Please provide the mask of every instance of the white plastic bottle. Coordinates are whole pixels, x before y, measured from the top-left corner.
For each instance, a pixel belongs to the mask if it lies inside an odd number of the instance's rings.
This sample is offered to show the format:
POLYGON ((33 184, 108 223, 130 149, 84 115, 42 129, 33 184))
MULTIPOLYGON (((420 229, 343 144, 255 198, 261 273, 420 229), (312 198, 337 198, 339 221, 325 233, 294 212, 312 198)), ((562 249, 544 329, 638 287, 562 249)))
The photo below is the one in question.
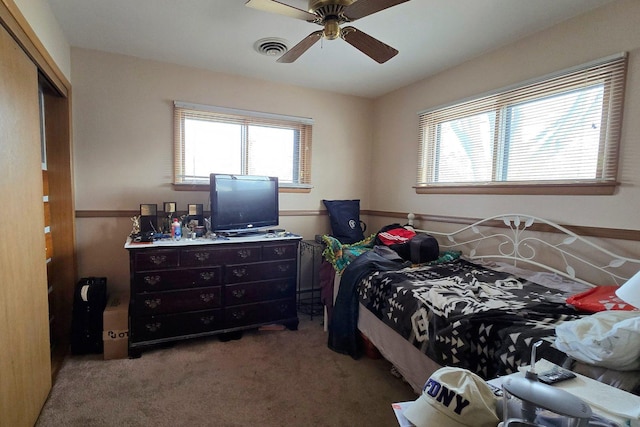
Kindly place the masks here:
POLYGON ((174 240, 179 240, 181 239, 182 231, 181 225, 177 217, 173 219, 172 228, 172 235, 174 240))

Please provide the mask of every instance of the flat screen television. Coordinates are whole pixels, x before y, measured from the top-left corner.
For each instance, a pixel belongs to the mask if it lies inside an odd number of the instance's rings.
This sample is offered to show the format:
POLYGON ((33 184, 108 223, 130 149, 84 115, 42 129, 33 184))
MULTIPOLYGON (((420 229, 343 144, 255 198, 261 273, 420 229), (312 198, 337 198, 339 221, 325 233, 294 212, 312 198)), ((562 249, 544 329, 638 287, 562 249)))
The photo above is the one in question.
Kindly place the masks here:
POLYGON ((241 234, 258 231, 270 227, 277 226, 279 222, 278 177, 247 175, 210 174, 211 223, 211 229, 215 232, 224 232, 241 234))

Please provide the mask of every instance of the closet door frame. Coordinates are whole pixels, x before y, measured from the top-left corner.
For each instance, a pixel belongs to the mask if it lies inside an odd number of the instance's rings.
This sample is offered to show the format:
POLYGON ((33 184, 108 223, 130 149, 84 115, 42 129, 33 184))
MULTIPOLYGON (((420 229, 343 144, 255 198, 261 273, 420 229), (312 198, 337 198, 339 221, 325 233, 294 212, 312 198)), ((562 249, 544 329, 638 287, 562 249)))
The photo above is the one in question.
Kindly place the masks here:
MULTIPOLYGON (((0 133, 4 150, 14 151, 11 176, 4 171, 6 164, 1 159, 3 172, 0 204, 15 208, 10 211, 4 211, 2 228, 3 240, 11 243, 0 252, 0 283, 0 345, 4 352, 0 356, 0 425, 34 425, 68 349, 73 290, 78 278, 75 248, 75 211, 73 189, 73 174, 71 126, 71 85, 46 50, 13 0, 0 0, 0 31, 11 59, 3 49, 1 57, 14 67, 14 55, 29 71, 12 71, 2 78, 5 91, 15 91, 18 103, 23 101, 29 105, 24 119, 11 120, 5 113, 5 107, 17 112, 16 104, 1 106, 3 115, 7 120, 0 119, 0 133), (47 267, 45 252, 43 185, 39 125, 39 116, 32 107, 38 108, 38 81, 46 83, 48 88, 44 96, 44 106, 49 190, 50 238, 55 251, 47 267), (49 333, 55 334, 58 345, 50 349, 49 333), (48 300, 48 287, 52 291, 50 295, 55 313, 49 313, 48 300), (32 129, 23 137, 14 127, 23 127, 32 129), (49 331, 49 315, 56 317, 56 325, 49 331), (27 80, 21 83, 13 80, 21 75, 27 80), (26 89, 17 89, 22 83, 26 89)), ((0 101, 6 98, 3 91, 0 101)))

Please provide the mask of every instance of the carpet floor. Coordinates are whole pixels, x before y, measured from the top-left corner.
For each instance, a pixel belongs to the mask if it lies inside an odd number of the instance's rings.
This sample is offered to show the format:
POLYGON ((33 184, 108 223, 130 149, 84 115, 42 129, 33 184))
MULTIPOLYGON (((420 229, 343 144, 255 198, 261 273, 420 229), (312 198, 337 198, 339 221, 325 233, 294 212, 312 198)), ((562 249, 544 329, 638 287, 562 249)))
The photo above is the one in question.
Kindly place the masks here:
POLYGON ((214 337, 180 342, 171 347, 146 351, 140 359, 103 360, 101 355, 69 356, 62 367, 36 425, 40 427, 53 426, 336 426, 398 426, 390 403, 415 399, 416 395, 409 385, 391 374, 391 365, 383 359, 362 358, 357 360, 327 349, 327 335, 317 317, 312 320, 301 314, 299 330, 245 331, 241 339, 223 342, 214 337))

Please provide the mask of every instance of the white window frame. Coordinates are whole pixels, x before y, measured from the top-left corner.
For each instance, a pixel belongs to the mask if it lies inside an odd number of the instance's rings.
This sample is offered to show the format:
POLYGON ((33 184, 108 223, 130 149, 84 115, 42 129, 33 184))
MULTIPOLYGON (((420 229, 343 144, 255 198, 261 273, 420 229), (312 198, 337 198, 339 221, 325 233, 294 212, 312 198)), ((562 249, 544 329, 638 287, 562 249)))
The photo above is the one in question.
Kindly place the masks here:
MULTIPOLYGON (((294 154, 292 167, 293 171, 293 182, 279 181, 279 188, 303 189, 311 189, 311 148, 313 119, 308 118, 237 109, 174 101, 174 185, 179 189, 209 185, 209 176, 187 176, 185 165, 185 146, 189 143, 185 139, 185 119, 195 118, 214 122, 240 124, 243 128, 253 125, 273 127, 293 130, 296 136, 294 154)), ((242 131, 242 174, 250 174, 245 160, 250 146, 244 139, 247 133, 242 131)), ((213 169, 210 173, 218 172, 213 169)))
POLYGON ((451 104, 419 112, 419 148, 416 192, 425 193, 544 194, 613 194, 617 185, 618 156, 624 97, 627 56, 625 52, 569 69, 451 104), (500 156, 504 153, 508 133, 503 120, 506 109, 523 101, 542 99, 550 95, 591 87, 595 83, 604 84, 605 97, 603 105, 598 166, 598 176, 594 179, 572 179, 552 181, 535 180, 523 181, 506 181, 501 166, 500 156), (438 162, 438 138, 439 124, 488 112, 495 112, 494 134, 493 167, 491 180, 463 182, 436 182, 434 172, 438 162))

